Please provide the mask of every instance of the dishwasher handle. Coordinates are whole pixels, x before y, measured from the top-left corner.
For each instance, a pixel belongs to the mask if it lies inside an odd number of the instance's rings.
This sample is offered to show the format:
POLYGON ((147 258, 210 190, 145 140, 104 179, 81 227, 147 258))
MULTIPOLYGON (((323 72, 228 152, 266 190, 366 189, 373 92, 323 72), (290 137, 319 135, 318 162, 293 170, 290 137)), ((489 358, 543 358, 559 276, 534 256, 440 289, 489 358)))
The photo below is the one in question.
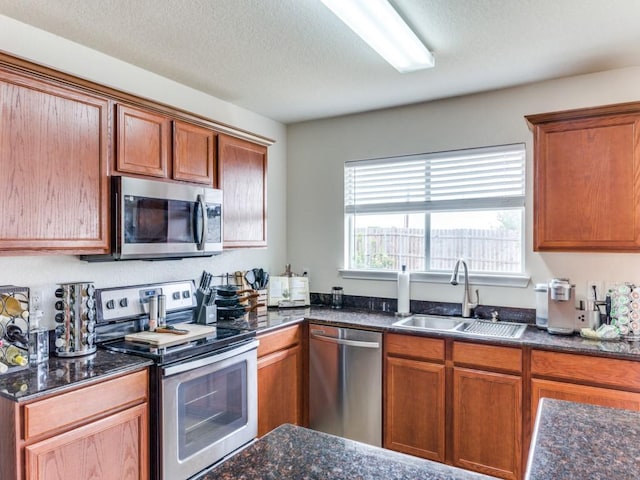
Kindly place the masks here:
POLYGON ((311 337, 321 341, 342 345, 349 346, 364 348, 371 348, 375 349, 380 348, 380 342, 374 342, 351 340, 343 339, 322 335, 312 330, 311 333, 311 337))

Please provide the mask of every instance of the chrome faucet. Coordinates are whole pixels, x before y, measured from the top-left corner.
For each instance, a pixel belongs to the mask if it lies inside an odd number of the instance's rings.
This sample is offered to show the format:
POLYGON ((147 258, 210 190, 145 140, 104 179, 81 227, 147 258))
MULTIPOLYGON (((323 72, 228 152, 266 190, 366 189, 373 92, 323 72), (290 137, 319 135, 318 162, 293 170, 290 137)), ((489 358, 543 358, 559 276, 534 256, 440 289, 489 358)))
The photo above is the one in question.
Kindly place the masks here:
POLYGON ((463 300, 461 305, 462 317, 467 318, 471 317, 471 310, 477 307, 479 303, 479 294, 477 289, 475 290, 476 296, 476 302, 472 304, 471 300, 468 269, 466 261, 462 258, 459 258, 456 263, 451 277, 450 282, 453 286, 458 285, 459 273, 459 267, 461 263, 463 267, 465 279, 464 280, 464 285, 463 300))

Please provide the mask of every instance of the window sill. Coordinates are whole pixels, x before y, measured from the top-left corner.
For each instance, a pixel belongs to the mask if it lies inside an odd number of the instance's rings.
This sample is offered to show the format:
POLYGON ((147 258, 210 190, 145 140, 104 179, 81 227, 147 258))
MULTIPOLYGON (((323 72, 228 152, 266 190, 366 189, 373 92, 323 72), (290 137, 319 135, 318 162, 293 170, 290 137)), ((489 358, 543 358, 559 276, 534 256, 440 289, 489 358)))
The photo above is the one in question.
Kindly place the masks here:
MULTIPOLYGON (((470 274, 469 279, 470 283, 474 285, 478 285, 521 288, 526 288, 530 281, 530 277, 526 275, 474 274, 470 274)), ((340 269, 339 272, 342 277, 347 279, 370 280, 396 281, 397 277, 397 271, 351 270, 340 269)), ((452 273, 441 272, 410 272, 410 278, 412 282, 449 284, 452 273)), ((465 276, 461 274, 462 280, 465 276)))

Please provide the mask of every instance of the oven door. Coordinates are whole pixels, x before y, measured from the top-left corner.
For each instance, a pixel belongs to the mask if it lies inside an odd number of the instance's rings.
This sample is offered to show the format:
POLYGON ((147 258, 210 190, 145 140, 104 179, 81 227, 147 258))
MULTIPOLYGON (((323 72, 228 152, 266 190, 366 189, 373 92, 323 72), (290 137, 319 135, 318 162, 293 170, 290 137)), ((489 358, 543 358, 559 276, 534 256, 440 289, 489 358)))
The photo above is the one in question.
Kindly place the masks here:
POLYGON ((161 478, 168 480, 189 478, 255 438, 257 433, 257 341, 253 340, 223 352, 164 367, 161 383, 161 411, 159 416, 161 441, 160 455, 161 478))

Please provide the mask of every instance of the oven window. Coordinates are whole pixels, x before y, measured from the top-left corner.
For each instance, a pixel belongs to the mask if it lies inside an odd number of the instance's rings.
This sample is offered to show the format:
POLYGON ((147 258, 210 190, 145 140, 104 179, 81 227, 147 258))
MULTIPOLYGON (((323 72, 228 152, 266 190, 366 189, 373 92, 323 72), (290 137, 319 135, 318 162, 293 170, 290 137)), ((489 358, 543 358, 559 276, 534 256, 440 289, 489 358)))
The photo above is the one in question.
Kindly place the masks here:
POLYGON ((181 201, 132 196, 126 196, 124 200, 125 217, 124 222, 125 243, 133 244, 138 243, 194 243, 194 228, 193 223, 195 202, 181 201))
POLYGON ((181 461, 199 451, 215 443, 248 423, 247 400, 247 362, 242 362, 203 376, 178 384, 178 457, 181 461))

